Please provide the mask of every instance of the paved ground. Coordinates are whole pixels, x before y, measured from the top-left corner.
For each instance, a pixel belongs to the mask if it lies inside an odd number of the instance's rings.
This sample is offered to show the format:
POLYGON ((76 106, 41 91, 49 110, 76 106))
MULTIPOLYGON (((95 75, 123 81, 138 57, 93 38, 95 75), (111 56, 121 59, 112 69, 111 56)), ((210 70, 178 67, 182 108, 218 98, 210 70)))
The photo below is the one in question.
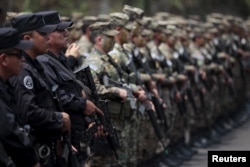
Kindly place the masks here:
MULTIPOLYGON (((208 150, 211 151, 215 150, 213 151, 221 150, 219 151, 228 150, 237 150, 241 151, 245 150, 250 151, 250 120, 249 120, 246 122, 241 126, 232 130, 232 131, 228 133, 224 136, 222 138, 221 143, 216 144, 212 145, 207 148, 203 149, 198 149, 198 154, 194 155, 192 159, 192 160, 184 162, 182 166, 180 167, 207 167, 207 156, 208 150)), ((249 105, 247 108, 248 111, 250 109, 249 105)))

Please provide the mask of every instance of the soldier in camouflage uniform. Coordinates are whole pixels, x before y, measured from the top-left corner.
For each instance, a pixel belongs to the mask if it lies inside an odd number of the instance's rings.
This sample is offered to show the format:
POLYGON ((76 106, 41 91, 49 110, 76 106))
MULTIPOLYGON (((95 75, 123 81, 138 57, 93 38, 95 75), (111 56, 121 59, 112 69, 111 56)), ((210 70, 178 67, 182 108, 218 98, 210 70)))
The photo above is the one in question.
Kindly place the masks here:
MULTIPOLYGON (((85 63, 90 66, 97 88, 98 94, 99 92, 101 98, 107 99, 111 100, 109 105, 110 107, 111 117, 113 118, 115 127, 117 128, 118 134, 120 138, 120 148, 118 151, 119 157, 119 162, 113 161, 108 162, 108 158, 106 153, 101 156, 93 156, 92 159, 98 158, 97 159, 101 158, 110 165, 125 166, 136 166, 136 142, 137 128, 137 120, 138 118, 136 110, 136 105, 130 103, 136 103, 136 96, 139 100, 143 100, 146 98, 143 92, 134 85, 131 85, 130 89, 132 92, 132 97, 128 97, 127 91, 125 89, 117 87, 111 85, 107 86, 103 85, 101 78, 100 78, 103 74, 106 75, 114 80, 125 83, 127 79, 126 76, 122 76, 123 71, 119 69, 113 64, 114 60, 107 54, 113 47, 114 41, 113 36, 119 32, 115 30, 111 30, 111 26, 109 22, 98 22, 90 26, 91 32, 91 38, 94 44, 94 48, 90 55, 86 60, 85 63)), ((95 163, 93 160, 92 163, 95 167, 95 163)), ((100 166, 104 166, 101 162, 100 166)))
MULTIPOLYGON (((145 82, 150 82, 151 78, 150 75, 140 72, 138 72, 138 70, 135 65, 134 62, 133 52, 130 52, 124 48, 124 44, 128 43, 129 41, 128 40, 130 36, 129 32, 133 31, 133 27, 129 26, 128 22, 129 16, 123 13, 111 13, 110 15, 111 19, 111 23, 116 25, 116 29, 119 30, 120 33, 115 36, 115 39, 116 43, 114 49, 110 52, 109 53, 116 63, 120 65, 122 69, 128 76, 128 83, 132 83, 141 87, 145 90, 145 82)), ((156 144, 157 144, 157 140, 155 140, 150 142, 147 140, 151 137, 155 139, 155 134, 149 132, 152 132, 152 126, 148 120, 145 120, 145 116, 144 112, 139 114, 140 115, 136 124, 137 124, 134 130, 138 133, 138 132, 141 134, 140 137, 134 137, 138 140, 132 145, 138 145, 137 152, 138 152, 136 156, 137 160, 140 161, 144 158, 145 159, 147 159, 148 154, 153 154, 155 148, 147 152, 147 150, 149 150, 149 143, 150 143, 150 147, 151 147, 156 144), (148 131, 143 130, 146 128, 148 131)))
POLYGON ((80 46, 80 51, 79 51, 80 53, 83 57, 84 60, 88 56, 92 49, 93 45, 91 41, 90 40, 90 34, 89 25, 90 25, 96 22, 97 20, 98 19, 94 16, 85 16, 84 18, 83 16, 82 23, 83 25, 81 27, 82 32, 82 36, 80 38, 76 43, 80 46))

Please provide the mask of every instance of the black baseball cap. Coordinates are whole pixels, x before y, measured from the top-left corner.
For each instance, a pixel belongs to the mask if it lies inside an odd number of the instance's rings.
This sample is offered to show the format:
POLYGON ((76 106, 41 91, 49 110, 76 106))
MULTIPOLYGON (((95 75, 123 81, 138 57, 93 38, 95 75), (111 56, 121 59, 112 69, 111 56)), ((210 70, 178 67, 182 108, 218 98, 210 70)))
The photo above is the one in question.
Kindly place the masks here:
POLYGON ((55 25, 56 23, 57 27, 56 29, 66 29, 72 26, 73 24, 73 22, 67 21, 61 21, 60 16, 60 14, 56 11, 41 11, 43 12, 38 12, 34 14, 36 15, 44 17, 45 22, 48 24, 55 25))
POLYGON ((46 20, 41 16, 33 14, 25 14, 23 15, 22 15, 15 17, 11 19, 11 23, 12 27, 17 29, 20 33, 22 33, 30 31, 36 31, 44 33, 49 33, 55 31, 57 26, 55 25, 50 25, 44 21, 46 20))
POLYGON ((33 47, 33 43, 32 41, 24 40, 20 40, 19 33, 16 29, 8 27, 4 28, 0 28, 0 50, 8 49, 13 48, 21 50, 25 50, 29 49, 33 47))

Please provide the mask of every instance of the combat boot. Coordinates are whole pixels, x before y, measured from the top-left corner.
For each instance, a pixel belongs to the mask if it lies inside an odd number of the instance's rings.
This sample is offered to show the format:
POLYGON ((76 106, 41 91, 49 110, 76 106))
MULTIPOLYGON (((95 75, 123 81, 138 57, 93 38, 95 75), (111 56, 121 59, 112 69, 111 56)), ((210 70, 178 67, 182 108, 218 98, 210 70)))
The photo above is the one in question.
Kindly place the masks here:
POLYGON ((249 114, 247 109, 242 110, 241 112, 237 113, 233 116, 232 117, 231 119, 236 123, 236 127, 240 126, 241 125, 249 119, 250 113, 249 114))
POLYGON ((223 120, 223 122, 221 123, 222 129, 223 127, 226 131, 226 133, 232 130, 233 128, 233 127, 229 122, 228 124, 228 119, 227 119, 223 120))
POLYGON ((212 144, 213 143, 212 140, 210 140, 207 138, 203 136, 199 137, 196 141, 195 140, 192 144, 193 147, 201 148, 205 148, 212 144))
MULTIPOLYGON (((165 160, 166 154, 165 156, 163 152, 162 154, 155 155, 152 159, 145 161, 141 163, 140 164, 138 167, 170 167, 166 164, 165 160)), ((174 164, 173 161, 172 164, 174 164)))
POLYGON ((209 137, 213 142, 214 143, 220 143, 221 141, 221 139, 222 135, 216 131, 216 130, 212 128, 213 129, 210 129, 209 133, 209 137))
POLYGON ((227 123, 233 127, 231 128, 235 128, 238 127, 238 123, 230 117, 229 119, 228 117, 227 123))
POLYGON ((221 120, 220 122, 216 123, 215 128, 219 133, 223 135, 227 133, 228 131, 222 124, 221 120))
POLYGON ((184 144, 181 148, 181 150, 184 154, 193 156, 193 155, 197 153, 197 151, 193 149, 191 149, 193 148, 188 145, 184 144))
POLYGON ((171 156, 167 156, 163 161, 167 166, 172 167, 177 167, 181 165, 182 165, 183 161, 183 160, 172 155, 171 156))
POLYGON ((189 151, 186 147, 185 149, 185 145, 184 143, 180 143, 176 148, 176 149, 173 153, 173 155, 177 157, 178 158, 185 160, 186 160, 186 161, 191 159, 194 153, 195 152, 189 151))
POLYGON ((192 157, 192 155, 190 154, 186 154, 182 152, 182 151, 178 149, 179 150, 177 150, 172 154, 177 158, 179 158, 183 160, 183 161, 187 161, 191 159, 192 157))

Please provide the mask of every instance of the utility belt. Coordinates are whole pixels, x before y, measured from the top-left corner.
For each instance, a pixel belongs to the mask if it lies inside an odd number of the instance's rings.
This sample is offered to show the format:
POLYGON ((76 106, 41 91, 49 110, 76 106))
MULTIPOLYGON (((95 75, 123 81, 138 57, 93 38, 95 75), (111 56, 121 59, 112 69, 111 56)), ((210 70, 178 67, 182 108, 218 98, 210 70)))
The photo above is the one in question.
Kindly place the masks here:
POLYGON ((135 111, 135 109, 136 111, 138 107, 137 100, 134 98, 127 98, 125 102, 111 101, 109 101, 109 106, 111 117, 115 119, 125 119, 123 118, 127 119, 131 118, 131 117, 135 111))

